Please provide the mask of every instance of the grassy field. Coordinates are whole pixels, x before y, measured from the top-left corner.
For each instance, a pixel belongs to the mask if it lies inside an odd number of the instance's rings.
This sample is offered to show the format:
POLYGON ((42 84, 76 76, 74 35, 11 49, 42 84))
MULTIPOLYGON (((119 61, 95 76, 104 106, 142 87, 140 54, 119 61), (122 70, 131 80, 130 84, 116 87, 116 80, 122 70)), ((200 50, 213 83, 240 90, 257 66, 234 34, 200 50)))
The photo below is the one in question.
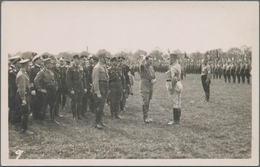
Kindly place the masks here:
POLYGON ((198 158, 207 159, 231 159, 229 158, 245 159, 251 157, 251 124, 251 114, 252 107, 251 102, 252 86, 247 84, 224 84, 224 79, 213 79, 211 85, 211 95, 209 103, 200 103, 204 98, 204 94, 200 79, 200 75, 189 75, 182 81, 184 89, 182 96, 182 105, 181 126, 168 126, 166 123, 172 119, 172 106, 167 96, 165 85, 165 74, 160 73, 156 73, 157 82, 154 88, 154 95, 150 105, 150 116, 155 122, 148 124, 143 123, 142 116, 142 100, 138 92, 139 88, 140 78, 138 74, 136 76, 136 82, 133 89, 135 94, 127 99, 127 109, 123 115, 125 119, 119 120, 111 120, 109 106, 105 106, 105 119, 110 126, 101 130, 94 128, 95 124, 95 117, 87 114, 87 118, 74 123, 73 121, 69 103, 64 111, 60 112, 65 116, 58 119, 59 125, 50 122, 49 111, 45 122, 36 121, 29 117, 29 129, 36 134, 30 136, 19 133, 20 126, 9 124, 9 159, 17 158, 15 152, 20 149, 24 151, 20 159, 183 159, 187 158, 192 159, 198 158))

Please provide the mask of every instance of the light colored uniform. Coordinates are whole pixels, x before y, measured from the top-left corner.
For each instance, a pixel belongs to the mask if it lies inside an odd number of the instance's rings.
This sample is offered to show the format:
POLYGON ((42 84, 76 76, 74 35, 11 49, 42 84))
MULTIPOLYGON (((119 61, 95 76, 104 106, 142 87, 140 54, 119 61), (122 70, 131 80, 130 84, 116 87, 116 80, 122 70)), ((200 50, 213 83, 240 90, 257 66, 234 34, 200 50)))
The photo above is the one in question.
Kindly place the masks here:
POLYGON ((181 108, 181 93, 183 89, 183 88, 182 84, 180 80, 181 76, 181 67, 178 63, 170 67, 170 71, 167 72, 168 76, 168 77, 166 84, 167 91, 170 99, 173 103, 173 108, 181 108), (172 81, 171 81, 168 79, 173 77, 177 77, 177 83, 174 85, 172 85, 172 81), (169 77, 170 74, 171 77, 169 77))

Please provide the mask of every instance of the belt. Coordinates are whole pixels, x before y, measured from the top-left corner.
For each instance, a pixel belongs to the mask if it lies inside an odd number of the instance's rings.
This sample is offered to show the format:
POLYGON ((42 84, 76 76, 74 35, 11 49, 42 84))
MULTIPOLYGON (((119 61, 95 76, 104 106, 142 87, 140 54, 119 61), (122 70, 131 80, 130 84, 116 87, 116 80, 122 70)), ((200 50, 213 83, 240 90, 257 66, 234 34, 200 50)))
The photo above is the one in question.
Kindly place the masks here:
MULTIPOLYGON (((167 80, 165 81, 167 82, 171 82, 173 80, 169 79, 167 80)), ((176 80, 179 81, 180 81, 180 79, 176 80)))

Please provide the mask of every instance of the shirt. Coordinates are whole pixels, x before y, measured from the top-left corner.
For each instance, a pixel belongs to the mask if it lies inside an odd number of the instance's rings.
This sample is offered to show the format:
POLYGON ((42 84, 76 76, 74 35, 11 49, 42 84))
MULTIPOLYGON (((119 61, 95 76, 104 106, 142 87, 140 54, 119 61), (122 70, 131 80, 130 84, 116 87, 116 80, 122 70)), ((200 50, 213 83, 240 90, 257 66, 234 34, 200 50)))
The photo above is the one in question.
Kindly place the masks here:
POLYGON ((99 63, 97 63, 93 70, 92 78, 93 82, 93 90, 94 92, 92 93, 99 94, 100 94, 99 85, 99 81, 107 81, 109 80, 109 76, 106 67, 105 69, 105 65, 103 66, 99 63))

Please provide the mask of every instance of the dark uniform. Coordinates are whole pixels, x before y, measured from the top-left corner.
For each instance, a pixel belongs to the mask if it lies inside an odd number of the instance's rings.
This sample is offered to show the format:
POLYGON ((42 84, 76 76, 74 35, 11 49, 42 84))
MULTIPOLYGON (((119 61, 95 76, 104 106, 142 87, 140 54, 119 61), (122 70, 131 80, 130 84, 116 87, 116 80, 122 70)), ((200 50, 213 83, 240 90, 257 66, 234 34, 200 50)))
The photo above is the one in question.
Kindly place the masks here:
POLYGON ((66 101, 66 95, 68 95, 68 88, 66 78, 66 74, 68 67, 64 65, 63 66, 59 66, 57 67, 60 77, 60 92, 58 96, 59 96, 58 99, 58 103, 62 105, 63 109, 65 107, 66 101))
POLYGON ((233 83, 237 82, 236 81, 236 67, 233 63, 231 66, 231 75, 233 79, 233 83))
POLYGON ((241 64, 241 68, 240 75, 242 79, 242 83, 245 83, 245 65, 243 64, 241 64))
MULTIPOLYGON (((67 73, 67 83, 68 87, 69 95, 72 101, 71 100, 71 104, 73 116, 74 119, 81 119, 82 113, 82 99, 84 95, 84 89, 86 89, 86 82, 84 81, 83 74, 83 69, 80 65, 76 65, 74 62, 72 66, 68 68, 67 73), (74 90, 74 94, 70 93, 74 90)), ((79 56, 74 54, 73 59, 78 58, 79 60, 79 56)))
MULTIPOLYGON (((82 113, 83 115, 81 116, 85 117, 85 112, 87 112, 88 100, 88 92, 87 92, 85 93, 84 94, 82 100, 82 113)), ((87 68, 86 66, 83 66, 83 79, 85 82, 85 88, 87 89, 89 84, 86 82, 88 82, 87 77, 87 71, 88 73, 87 68)))
POLYGON ((32 95, 32 99, 30 107, 31 111, 33 114, 34 119, 40 119, 40 113, 39 113, 42 107, 43 103, 42 104, 43 98, 42 93, 38 91, 35 87, 34 80, 39 71, 43 69, 43 66, 41 66, 37 64, 35 64, 35 65, 31 67, 29 76, 31 85, 32 87, 31 86, 31 91, 35 91, 36 94, 34 95, 32 95))
POLYGON ((247 62, 245 69, 245 75, 247 79, 247 83, 250 84, 250 78, 251 74, 250 73, 251 69, 251 65, 248 63, 247 62))
MULTIPOLYGON (((110 105, 111 115, 112 119, 115 115, 115 118, 122 118, 119 116, 120 102, 122 100, 123 94, 122 75, 122 72, 120 68, 111 66, 108 70, 109 78, 109 97, 110 105)), ((115 57, 110 60, 112 61, 117 61, 117 57, 116 59, 115 57)))
MULTIPOLYGON (((46 109, 49 104, 50 108, 50 115, 53 120, 54 120, 54 110, 56 98, 56 92, 58 88, 58 83, 55 77, 55 76, 54 72, 50 69, 45 68, 39 72, 36 76, 34 80, 34 82, 36 89, 42 93, 43 98, 43 105, 41 110, 40 111, 40 119, 44 120, 46 116, 46 109), (48 92, 47 93, 43 93, 40 91, 44 89, 48 92)), ((45 60, 46 62, 45 61, 46 64, 48 60, 51 63, 49 59, 49 58, 45 60)))
POLYGON ((15 117, 17 116, 18 106, 18 104, 17 104, 15 99, 17 90, 16 79, 16 78, 18 71, 14 65, 11 65, 8 71, 8 98, 9 102, 8 105, 10 110, 9 111, 9 120, 15 123, 16 121, 20 122, 19 117, 15 117))
POLYGON ((241 68, 239 64, 239 62, 236 66, 236 74, 238 82, 239 84, 240 82, 240 74, 241 68))

